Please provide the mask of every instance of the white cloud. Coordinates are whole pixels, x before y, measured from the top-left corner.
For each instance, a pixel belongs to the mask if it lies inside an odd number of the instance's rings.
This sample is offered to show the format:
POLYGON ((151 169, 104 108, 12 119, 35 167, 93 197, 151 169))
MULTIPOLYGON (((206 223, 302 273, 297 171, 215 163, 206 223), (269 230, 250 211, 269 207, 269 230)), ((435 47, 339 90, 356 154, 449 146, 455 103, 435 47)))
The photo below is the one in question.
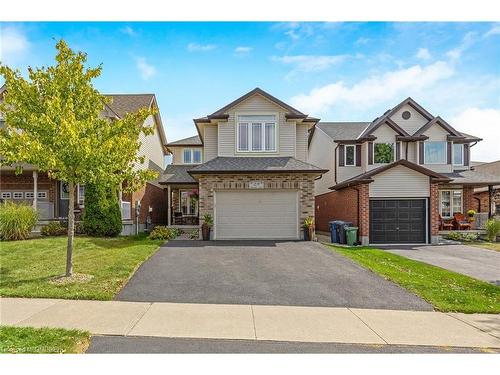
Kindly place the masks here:
POLYGON ((291 102, 296 107, 316 115, 327 112, 331 107, 342 103, 366 108, 375 106, 381 103, 388 102, 415 94, 433 87, 438 81, 446 79, 453 75, 454 71, 448 62, 439 61, 425 66, 415 65, 411 67, 387 72, 381 75, 371 76, 349 86, 342 81, 338 81, 324 86, 312 89, 308 94, 302 94, 292 97, 291 102))
POLYGON ((132 37, 137 35, 137 33, 133 28, 129 26, 125 26, 124 28, 120 29, 120 32, 127 35, 132 36, 132 37))
POLYGON ((199 51, 204 52, 212 50, 214 50, 217 46, 213 44, 209 44, 203 45, 196 43, 189 43, 187 47, 187 50, 190 52, 197 52, 199 51))
POLYGON ((20 29, 12 27, 0 27, 0 60, 5 63, 12 63, 23 57, 28 51, 30 44, 24 33, 20 29))
POLYGON ((419 48, 416 54, 416 56, 418 59, 425 60, 430 60, 432 57, 428 49, 426 48, 419 48))
POLYGON ((446 53, 446 56, 452 60, 456 60, 460 58, 465 51, 469 48, 476 42, 477 38, 476 39, 477 34, 474 32, 468 32, 464 37, 459 45, 455 48, 451 50, 446 53))
POLYGON ((361 37, 357 39, 354 44, 357 45, 364 45, 370 42, 371 40, 370 38, 362 37, 361 37))
POLYGON ((471 149, 471 158, 475 161, 494 161, 500 159, 500 150, 498 146, 498 140, 496 135, 500 134, 500 109, 471 107, 466 109, 454 117, 450 118, 449 123, 458 130, 481 138, 484 140, 481 141, 471 149))
POLYGON ((152 65, 148 63, 144 57, 140 57, 136 59, 136 66, 139 71, 141 75, 142 79, 147 80, 156 75, 156 68, 152 65))
POLYGON ((499 35, 500 33, 500 24, 497 24, 493 26, 492 27, 488 32, 487 31, 484 35, 485 38, 488 37, 495 35, 499 35))
POLYGON ((253 49, 252 47, 246 46, 239 46, 235 48, 234 51, 235 54, 241 56, 249 54, 253 49))
POLYGON ((297 55, 289 56, 274 56, 271 60, 294 66, 294 71, 301 71, 305 72, 318 71, 324 70, 334 65, 338 64, 342 62, 350 56, 346 55, 297 55))

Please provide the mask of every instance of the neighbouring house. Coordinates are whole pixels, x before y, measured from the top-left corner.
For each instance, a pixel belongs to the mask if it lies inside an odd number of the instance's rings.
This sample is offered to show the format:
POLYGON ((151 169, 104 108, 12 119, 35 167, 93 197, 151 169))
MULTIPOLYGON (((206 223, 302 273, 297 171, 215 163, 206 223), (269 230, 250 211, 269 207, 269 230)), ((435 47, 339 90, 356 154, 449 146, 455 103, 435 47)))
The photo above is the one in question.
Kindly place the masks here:
MULTIPOLYGON (((474 197, 476 200, 477 205, 475 209, 478 212, 492 212, 496 216, 500 216, 500 185, 495 185, 493 186, 476 188, 474 191, 474 197)), ((475 171, 482 173, 486 173, 491 175, 500 176, 500 160, 488 163, 482 163, 478 164, 473 167, 475 171)))
MULTIPOLYGON (((38 171, 36 166, 24 164, 22 174, 16 175, 15 170, 12 166, 0 166, 0 199, 21 202, 28 202, 38 209, 40 218, 39 224, 45 224, 50 221, 66 220, 69 207, 69 197, 67 184, 48 177, 47 173, 38 171)), ((148 126, 154 127, 154 133, 146 136, 142 133, 140 137, 141 145, 139 153, 145 157, 143 165, 135 165, 135 168, 147 168, 155 170, 161 175, 165 167, 166 139, 156 99, 154 94, 108 94, 112 102, 104 108, 102 115, 110 119, 122 118, 127 112, 134 112, 144 107, 156 109, 156 115, 149 116, 145 121, 148 126)), ((166 224, 167 220, 166 192, 157 180, 147 182, 140 190, 133 193, 120 193, 120 200, 123 224, 123 234, 132 234, 138 230, 142 231, 147 225, 166 224)), ((85 204, 85 186, 77 186, 77 195, 74 209, 78 220, 83 212, 85 204)), ((4 85, 0 90, 0 101, 6 91, 4 85)), ((4 120, 0 117, 0 127, 4 120)))
MULTIPOLYGON (((474 196, 475 190, 500 185, 500 174, 478 168, 470 169, 471 149, 482 139, 458 131, 439 116, 435 117, 409 97, 371 122, 320 122, 311 129, 309 137, 309 162, 329 171, 320 179, 315 181, 315 209, 317 230, 328 231, 328 222, 335 219, 348 221, 359 227, 358 234, 361 244, 420 243, 436 243, 443 223, 451 222, 455 213, 464 213, 471 209, 477 210, 478 206, 474 196)), ((491 209, 487 208, 488 215, 492 214, 491 209)))
POLYGON ((260 89, 256 88, 211 114, 194 120, 198 135, 167 144, 168 151, 172 154, 172 164, 167 166, 159 182, 167 188, 168 204, 168 225, 199 225, 204 214, 211 214, 214 223, 212 233, 213 239, 303 239, 302 225, 305 218, 314 215, 314 182, 327 170, 308 163, 308 132, 319 120, 303 113, 260 89))

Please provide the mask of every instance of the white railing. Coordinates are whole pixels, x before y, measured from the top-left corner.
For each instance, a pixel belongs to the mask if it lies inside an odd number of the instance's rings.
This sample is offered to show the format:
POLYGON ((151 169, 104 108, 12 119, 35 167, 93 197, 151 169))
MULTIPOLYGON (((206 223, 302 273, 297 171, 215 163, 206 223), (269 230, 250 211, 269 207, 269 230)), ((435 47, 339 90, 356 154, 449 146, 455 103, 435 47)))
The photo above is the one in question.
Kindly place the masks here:
POLYGON ((122 220, 130 220, 131 218, 131 202, 121 201, 121 210, 122 220))

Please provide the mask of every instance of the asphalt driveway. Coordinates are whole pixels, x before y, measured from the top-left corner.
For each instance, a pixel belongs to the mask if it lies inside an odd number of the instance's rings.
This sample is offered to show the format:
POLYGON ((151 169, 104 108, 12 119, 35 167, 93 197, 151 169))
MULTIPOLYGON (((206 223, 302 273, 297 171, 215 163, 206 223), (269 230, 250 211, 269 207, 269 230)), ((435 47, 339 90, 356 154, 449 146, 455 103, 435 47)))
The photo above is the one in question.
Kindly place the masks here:
POLYGON ((500 285, 500 252, 464 245, 442 245, 438 246, 390 246, 382 247, 383 249, 393 253, 440 267, 478 279, 492 283, 496 285, 500 285))
POLYGON ((346 307, 410 310, 432 310, 431 305, 397 285, 384 279, 354 263, 341 255, 328 250, 322 244, 309 242, 237 241, 169 241, 142 265, 115 299, 126 301, 273 305, 346 307))

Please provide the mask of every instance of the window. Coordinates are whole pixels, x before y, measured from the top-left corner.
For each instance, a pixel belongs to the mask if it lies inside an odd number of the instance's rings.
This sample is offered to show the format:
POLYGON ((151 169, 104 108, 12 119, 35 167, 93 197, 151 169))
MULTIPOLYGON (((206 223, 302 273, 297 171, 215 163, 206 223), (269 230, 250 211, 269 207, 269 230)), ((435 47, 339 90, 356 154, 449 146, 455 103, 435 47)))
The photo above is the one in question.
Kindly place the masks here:
POLYGON ((2 192, 1 194, 1 198, 4 199, 11 199, 12 197, 12 193, 10 192, 2 192))
POLYGON ((190 190, 181 190, 180 193, 180 211, 181 211, 183 215, 197 215, 198 204, 197 203, 198 201, 197 196, 194 191, 190 190))
POLYGON ((443 218, 448 218, 452 217, 454 213, 462 213, 462 190, 440 190, 440 213, 443 218))
POLYGON ((464 149, 463 144, 453 144, 453 165, 462 166, 463 164, 463 151, 464 149))
POLYGON ((84 205, 85 191, 85 186, 83 185, 79 185, 78 188, 78 203, 81 207, 82 206, 84 205))
POLYGON ((272 152, 276 151, 276 115, 246 115, 244 116, 238 116, 237 137, 237 151, 242 152, 272 152))
POLYGON ((402 114, 402 118, 405 120, 407 120, 411 118, 411 112, 407 111, 404 111, 402 114))
POLYGON ((45 191, 41 191, 43 192, 38 192, 37 195, 38 199, 47 199, 47 192, 45 191))
POLYGON ((23 199, 24 197, 24 193, 22 192, 13 192, 13 199, 23 199))
POLYGON ((356 163, 355 156, 355 145, 346 145, 345 148, 345 166, 355 166, 355 161, 356 163))
POLYGON ((424 164, 446 164, 446 142, 424 142, 424 164))
POLYGON ((183 152, 183 160, 184 164, 199 164, 202 162, 202 158, 201 149, 184 149, 183 152))
POLYGON ((394 161, 394 144, 390 143, 375 143, 373 149, 373 154, 374 152, 373 159, 375 164, 385 164, 390 163, 394 161))
POLYGON ((34 192, 26 192, 24 193, 25 199, 34 199, 34 192))

